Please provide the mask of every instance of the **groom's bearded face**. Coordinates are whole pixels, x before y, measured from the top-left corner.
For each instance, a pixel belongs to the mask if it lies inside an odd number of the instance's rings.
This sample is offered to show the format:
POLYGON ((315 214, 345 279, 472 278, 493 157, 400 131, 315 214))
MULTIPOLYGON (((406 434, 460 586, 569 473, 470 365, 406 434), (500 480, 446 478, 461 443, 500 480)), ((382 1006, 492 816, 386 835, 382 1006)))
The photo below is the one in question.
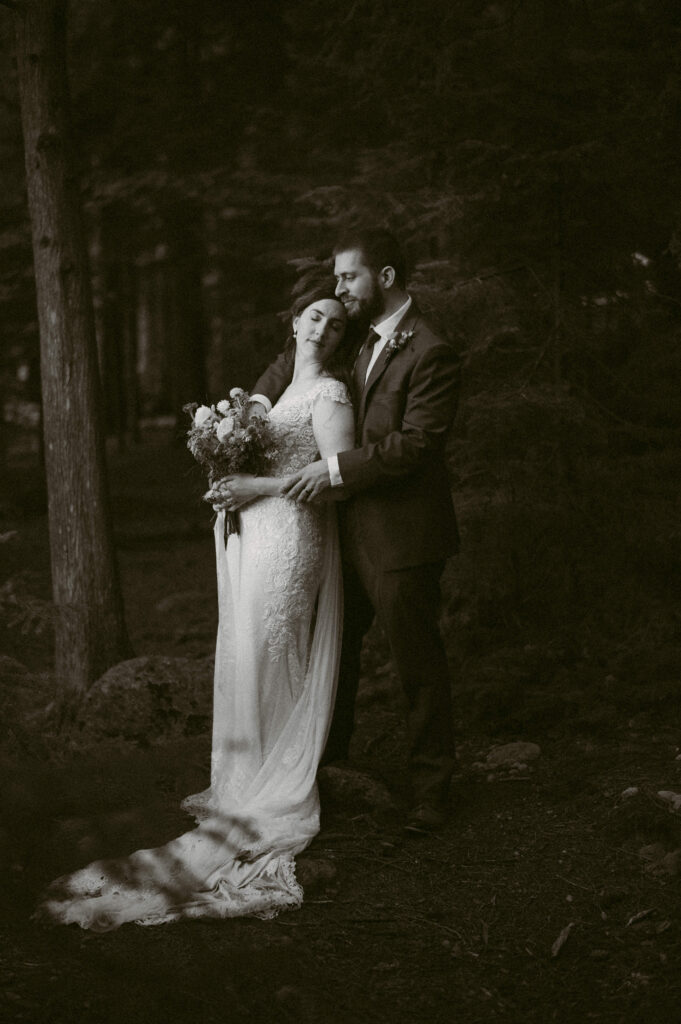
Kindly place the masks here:
POLYGON ((357 250, 338 253, 335 259, 334 272, 337 280, 336 295, 344 305, 349 319, 373 321, 383 313, 385 308, 385 299, 376 274, 364 263, 362 251, 357 250))

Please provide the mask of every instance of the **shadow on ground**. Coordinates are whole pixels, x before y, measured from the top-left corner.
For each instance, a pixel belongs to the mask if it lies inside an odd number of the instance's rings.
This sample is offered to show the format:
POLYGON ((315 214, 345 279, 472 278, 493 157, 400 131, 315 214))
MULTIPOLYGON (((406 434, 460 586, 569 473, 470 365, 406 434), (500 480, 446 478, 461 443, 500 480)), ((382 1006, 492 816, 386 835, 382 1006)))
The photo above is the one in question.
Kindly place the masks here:
MULTIPOLYGON (((3 871, 1 940, 2 1020, 70 1024, 225 1022, 474 1022, 493 1021, 626 1022, 675 1020, 681 997, 679 879, 681 819, 673 801, 658 794, 681 792, 677 726, 654 712, 629 719, 595 712, 588 722, 555 730, 538 720, 503 731, 496 717, 468 716, 473 697, 459 705, 460 775, 453 790, 453 817, 440 834, 408 837, 401 829, 406 796, 399 701, 379 634, 367 646, 351 770, 322 780, 323 830, 298 863, 307 898, 301 910, 267 921, 192 922, 147 929, 131 925, 107 935, 39 926, 30 919, 39 894, 54 877, 100 856, 115 856, 164 842, 190 825, 178 802, 208 782, 210 738, 203 700, 208 692, 216 613, 210 511, 198 502, 202 487, 183 452, 157 438, 114 465, 115 513, 127 612, 138 657, 168 659, 167 687, 159 691, 155 674, 127 719, 102 697, 100 716, 110 727, 58 734, 50 718, 49 625, 40 633, 23 622, 3 628, 2 681, 8 727, 0 746, 3 781, 0 849, 3 871), (533 757, 503 758, 498 747, 517 741, 538 745, 533 757), (183 663, 196 706, 170 680, 175 661, 183 663)), ((17 531, 8 553, 7 577, 39 602, 50 598, 45 516, 34 489, 32 500, 4 508, 2 531, 17 531)))

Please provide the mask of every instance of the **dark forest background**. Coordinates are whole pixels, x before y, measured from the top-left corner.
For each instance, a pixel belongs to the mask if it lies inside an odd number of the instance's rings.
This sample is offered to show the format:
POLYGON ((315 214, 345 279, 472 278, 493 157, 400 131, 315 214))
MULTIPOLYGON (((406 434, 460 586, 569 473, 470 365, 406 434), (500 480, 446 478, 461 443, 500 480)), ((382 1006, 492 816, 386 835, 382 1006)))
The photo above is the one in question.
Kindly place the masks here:
POLYGON ((678 1019, 681 946, 680 540, 681 416, 681 7, 676 0, 248 0, 0 0, 0 876, 0 1019, 65 1024, 268 1022, 398 1024, 507 1022, 640 1024, 678 1019), (39 928, 31 917, 47 882, 82 863, 161 844, 189 827, 179 801, 209 784, 216 604, 210 508, 200 500, 206 483, 184 447, 184 402, 220 399, 234 385, 249 387, 286 339, 285 311, 299 261, 327 256, 341 227, 386 224, 402 239, 412 264, 411 288, 462 355, 462 394, 448 452, 463 547, 444 572, 443 628, 452 670, 458 761, 451 822, 434 837, 405 837, 402 826, 408 799, 403 718, 381 629, 372 628, 365 645, 350 768, 320 770, 322 829, 295 865, 306 899, 296 914, 97 934, 39 928), (65 122, 46 117, 39 73, 50 63, 70 77, 75 168, 68 169, 65 122), (79 205, 46 201, 53 183, 82 197, 97 332, 92 329, 77 219, 56 216, 79 205), (43 41, 66 16, 67 61, 43 41), (45 329, 61 307, 60 331, 45 329))
MULTIPOLYGON (((478 712, 512 729, 514 720, 575 720, 675 707, 678 701, 679 446, 681 419, 677 398, 681 365, 680 213, 681 8, 670 0, 505 0, 499 2, 358 0, 348 6, 305 0, 222 3, 215 0, 72 0, 69 13, 69 75, 92 272, 103 397, 110 444, 122 450, 141 444, 148 424, 174 423, 185 401, 220 398, 234 384, 248 386, 284 342, 282 318, 297 259, 327 254, 341 226, 378 222, 396 230, 412 260, 412 289, 443 325, 464 360, 461 406, 451 442, 452 481, 462 526, 463 551, 448 579, 446 618, 452 655, 466 667, 460 685, 474 689, 478 712)), ((10 11, 0 18, 0 302, 2 418, 0 449, 5 468, 39 459, 39 345, 10 11)), ((32 598, 10 579, 0 597, 14 611, 32 598)))

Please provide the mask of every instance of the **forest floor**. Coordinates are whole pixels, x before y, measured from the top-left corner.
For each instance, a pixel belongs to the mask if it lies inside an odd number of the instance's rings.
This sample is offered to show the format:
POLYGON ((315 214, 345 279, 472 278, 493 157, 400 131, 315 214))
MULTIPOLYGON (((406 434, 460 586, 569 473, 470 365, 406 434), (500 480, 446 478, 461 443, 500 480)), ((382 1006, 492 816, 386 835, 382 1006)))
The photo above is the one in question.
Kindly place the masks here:
MULTIPOLYGON (((679 1021, 681 998, 680 816, 660 792, 681 792, 678 725, 654 712, 626 718, 594 692, 588 723, 488 729, 465 685, 466 665, 455 666, 459 755, 451 821, 435 836, 410 836, 402 831, 406 787, 400 707, 378 636, 368 643, 351 765, 366 778, 366 786, 324 785, 322 831, 299 861, 307 896, 301 909, 270 920, 195 921, 155 928, 128 925, 107 935, 41 926, 30 919, 40 892, 51 879, 96 857, 159 844, 191 826, 178 801, 208 782, 210 738, 206 728, 157 735, 147 745, 114 736, 90 744, 52 733, 39 712, 50 696, 49 628, 36 632, 47 615, 49 560, 44 500, 38 472, 17 463, 9 472, 2 498, 3 578, 5 609, 16 610, 0 628, 3 699, 11 726, 0 741, 1 803, 0 1021, 66 1024, 174 1024, 224 1022, 486 1022, 679 1021), (539 746, 522 767, 494 764, 494 750, 514 740, 539 746)), ((182 451, 160 436, 125 455, 111 454, 113 505, 128 624, 136 654, 210 662, 216 625, 210 510, 198 500, 202 488, 182 451)))

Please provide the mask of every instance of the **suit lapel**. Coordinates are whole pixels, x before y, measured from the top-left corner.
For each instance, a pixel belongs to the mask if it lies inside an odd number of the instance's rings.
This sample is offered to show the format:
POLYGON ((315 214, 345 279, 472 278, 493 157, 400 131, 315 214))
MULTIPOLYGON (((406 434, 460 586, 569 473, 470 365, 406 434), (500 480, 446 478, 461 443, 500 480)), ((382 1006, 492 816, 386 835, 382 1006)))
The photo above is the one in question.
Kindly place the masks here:
MULTIPOLYGON (((391 358, 387 351, 389 342, 388 341, 374 363, 361 395, 358 419, 360 423, 363 421, 368 400, 371 392, 385 370, 391 358)), ((395 328, 395 334, 415 329, 420 313, 413 298, 411 305, 395 328)))
POLYGON ((372 329, 359 351, 353 367, 353 374, 354 384, 358 394, 361 394, 364 387, 367 367, 368 367, 373 349, 374 342, 378 339, 378 335, 372 329))

